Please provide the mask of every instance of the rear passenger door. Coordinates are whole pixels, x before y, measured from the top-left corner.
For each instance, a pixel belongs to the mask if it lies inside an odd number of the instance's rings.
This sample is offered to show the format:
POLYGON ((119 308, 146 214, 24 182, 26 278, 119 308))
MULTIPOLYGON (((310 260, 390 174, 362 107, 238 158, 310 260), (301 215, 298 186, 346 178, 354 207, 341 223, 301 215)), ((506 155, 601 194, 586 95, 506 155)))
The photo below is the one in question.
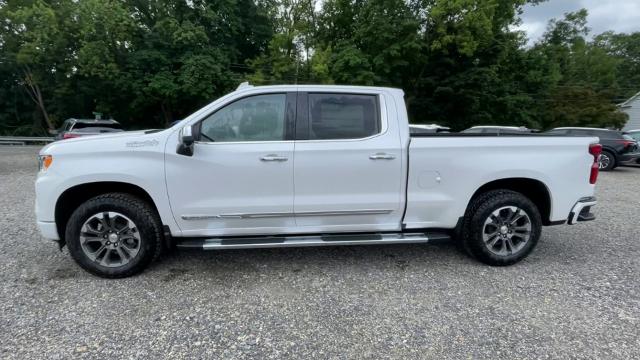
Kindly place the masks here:
POLYGON ((375 92, 351 93, 300 92, 298 96, 298 103, 294 157, 294 210, 297 224, 303 232, 397 230, 401 221, 402 211, 402 157, 397 120, 387 115, 384 95, 375 92))

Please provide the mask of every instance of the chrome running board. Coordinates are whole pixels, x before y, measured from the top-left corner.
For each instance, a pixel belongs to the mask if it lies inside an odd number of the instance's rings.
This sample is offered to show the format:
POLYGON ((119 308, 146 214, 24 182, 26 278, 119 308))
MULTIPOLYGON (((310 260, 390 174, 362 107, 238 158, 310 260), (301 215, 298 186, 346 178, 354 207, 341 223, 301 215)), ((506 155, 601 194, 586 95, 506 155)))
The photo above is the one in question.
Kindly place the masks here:
POLYGON ((273 236, 241 237, 196 238, 175 238, 176 246, 180 248, 187 248, 209 250, 234 249, 267 248, 294 247, 329 246, 364 245, 389 244, 418 243, 424 243, 436 240, 446 240, 451 239, 449 235, 443 232, 423 232, 421 233, 372 233, 305 235, 291 235, 273 236))

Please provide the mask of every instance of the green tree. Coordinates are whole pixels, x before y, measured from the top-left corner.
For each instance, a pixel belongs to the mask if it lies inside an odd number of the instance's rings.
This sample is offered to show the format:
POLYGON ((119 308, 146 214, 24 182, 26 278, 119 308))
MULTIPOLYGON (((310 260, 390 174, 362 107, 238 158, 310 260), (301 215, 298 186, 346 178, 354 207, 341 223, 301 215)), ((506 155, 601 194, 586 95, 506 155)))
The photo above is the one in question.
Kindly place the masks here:
POLYGON ((588 42, 587 11, 583 9, 574 13, 567 13, 563 19, 550 21, 547 31, 534 50, 549 60, 550 71, 556 73, 548 91, 543 95, 547 97, 543 102, 546 106, 544 127, 565 126, 583 126, 620 128, 626 120, 626 115, 619 111, 613 101, 618 90, 618 79, 616 75, 618 60, 610 55, 596 43, 588 42))
POLYGON ((283 82, 294 83, 311 81, 311 59, 313 50, 316 22, 315 15, 316 0, 282 0, 280 1, 267 1, 261 4, 264 10, 271 17, 273 26, 272 30, 274 35, 270 41, 267 50, 262 54, 248 62, 254 73, 248 78, 254 83, 261 84, 277 82, 283 82))
POLYGON ((614 105, 640 90, 640 33, 622 34, 607 32, 590 40, 586 11, 582 10, 552 21, 542 39, 529 48, 525 33, 516 30, 524 4, 537 4, 540 0, 115 0, 0 0, 0 132, 15 134, 43 133, 68 117, 86 117, 97 110, 122 121, 126 128, 158 127, 184 116, 248 78, 255 83, 328 83, 378 85, 403 88, 411 122, 447 124, 457 130, 478 124, 523 125, 543 129, 560 125, 620 127, 625 118, 614 105))
POLYGON ((640 32, 630 33, 632 34, 616 33, 610 31, 599 35, 594 38, 594 45, 603 50, 608 55, 618 60, 616 68, 616 78, 619 90, 615 99, 619 102, 625 100, 640 91, 640 32))
POLYGON ((411 117, 414 122, 435 122, 448 125, 457 130, 479 124, 518 125, 538 126, 538 118, 530 92, 537 92, 537 84, 524 66, 531 62, 522 48, 525 42, 524 35, 510 29, 519 22, 517 15, 528 1, 428 0, 419 3, 421 18, 423 49, 420 55, 421 62, 418 71, 414 70, 408 96, 411 117))
MULTIPOLYGON (((5 20, 3 26, 0 30, 0 41, 5 69, 10 68, 10 76, 15 83, 19 84, 32 101, 47 129, 54 129, 58 118, 50 113, 59 102, 54 100, 60 94, 56 85, 59 81, 63 82, 72 70, 73 64, 67 53, 68 47, 72 46, 73 38, 69 34, 76 33, 68 20, 73 4, 70 0, 63 0, 53 1, 49 3, 41 0, 9 2, 0 7, 0 18, 5 20)), ((34 126, 39 122, 34 117, 34 126)))

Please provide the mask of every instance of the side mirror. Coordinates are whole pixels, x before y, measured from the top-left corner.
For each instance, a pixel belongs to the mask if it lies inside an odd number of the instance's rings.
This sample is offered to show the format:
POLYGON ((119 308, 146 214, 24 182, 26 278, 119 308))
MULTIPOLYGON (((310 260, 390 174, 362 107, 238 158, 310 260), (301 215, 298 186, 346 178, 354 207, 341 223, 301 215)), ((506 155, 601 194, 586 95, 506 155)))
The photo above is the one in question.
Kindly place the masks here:
POLYGON ((176 151, 179 154, 187 156, 193 156, 193 146, 195 141, 193 133, 193 129, 191 125, 181 128, 179 135, 179 143, 176 151))

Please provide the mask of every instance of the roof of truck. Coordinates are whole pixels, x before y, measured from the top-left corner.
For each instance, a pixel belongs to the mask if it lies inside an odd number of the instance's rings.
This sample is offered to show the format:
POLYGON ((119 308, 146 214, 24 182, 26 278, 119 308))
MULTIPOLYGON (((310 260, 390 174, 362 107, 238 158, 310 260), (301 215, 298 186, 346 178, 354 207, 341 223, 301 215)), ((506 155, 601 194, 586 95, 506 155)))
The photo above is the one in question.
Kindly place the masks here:
POLYGON ((605 128, 600 128, 582 127, 558 127, 551 130, 597 130, 616 131, 614 130, 613 130, 605 128))
POLYGON ((291 84, 269 85, 262 85, 256 86, 252 85, 247 82, 242 82, 236 89, 236 91, 250 89, 254 88, 267 89, 278 89, 294 87, 305 88, 321 88, 334 89, 338 88, 343 89, 353 89, 378 90, 383 89, 388 90, 399 91, 403 92, 403 90, 399 88, 388 87, 372 86, 346 85, 338 85, 316 84, 291 84))
POLYGON ((528 129, 525 127, 509 126, 489 125, 488 125, 483 125, 485 126, 474 126, 469 129, 489 128, 509 129, 518 130, 524 130, 528 129))

